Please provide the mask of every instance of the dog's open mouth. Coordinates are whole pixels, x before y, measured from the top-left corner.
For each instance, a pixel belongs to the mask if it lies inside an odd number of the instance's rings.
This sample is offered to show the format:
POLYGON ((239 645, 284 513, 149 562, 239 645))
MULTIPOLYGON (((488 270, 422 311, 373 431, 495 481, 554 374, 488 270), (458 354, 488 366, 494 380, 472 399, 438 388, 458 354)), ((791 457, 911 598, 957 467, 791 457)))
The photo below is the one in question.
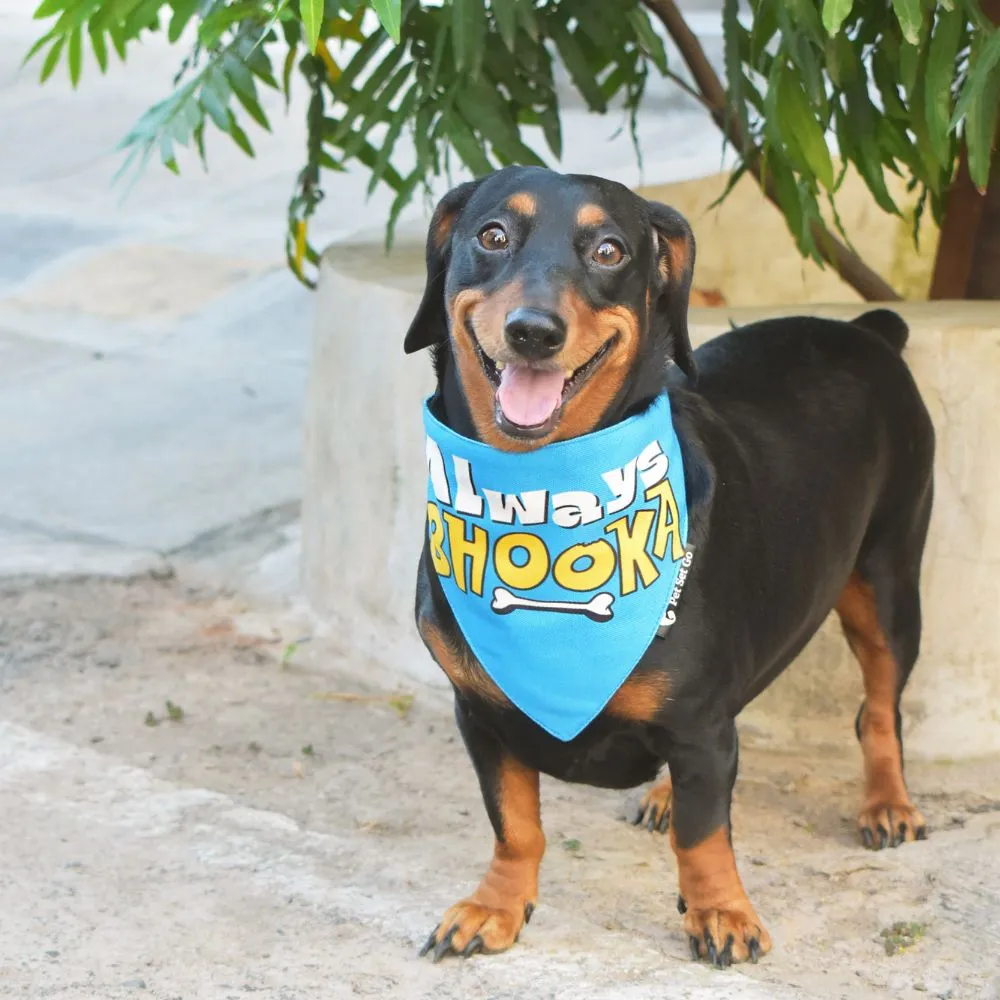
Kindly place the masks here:
POLYGON ((592 376, 613 348, 620 336, 616 334, 605 342, 590 359, 569 374, 563 369, 536 367, 527 362, 497 363, 485 352, 473 336, 473 340, 481 366, 496 390, 496 418, 502 430, 514 436, 533 438, 543 437, 553 430, 567 401, 575 395, 592 376))

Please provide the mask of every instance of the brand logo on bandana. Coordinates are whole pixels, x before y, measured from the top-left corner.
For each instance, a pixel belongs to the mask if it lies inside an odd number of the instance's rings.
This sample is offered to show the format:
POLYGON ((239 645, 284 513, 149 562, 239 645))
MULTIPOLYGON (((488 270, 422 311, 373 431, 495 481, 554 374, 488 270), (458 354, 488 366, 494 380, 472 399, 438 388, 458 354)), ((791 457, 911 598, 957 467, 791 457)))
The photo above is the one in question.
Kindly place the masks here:
POLYGON ((462 633, 485 670, 518 708, 558 739, 571 740, 596 717, 632 671, 658 632, 662 635, 676 619, 676 608, 692 556, 686 551, 687 513, 682 457, 672 424, 669 401, 664 393, 643 413, 599 432, 522 453, 503 452, 459 436, 439 422, 425 404, 426 451, 428 474, 427 529, 431 560, 462 633))

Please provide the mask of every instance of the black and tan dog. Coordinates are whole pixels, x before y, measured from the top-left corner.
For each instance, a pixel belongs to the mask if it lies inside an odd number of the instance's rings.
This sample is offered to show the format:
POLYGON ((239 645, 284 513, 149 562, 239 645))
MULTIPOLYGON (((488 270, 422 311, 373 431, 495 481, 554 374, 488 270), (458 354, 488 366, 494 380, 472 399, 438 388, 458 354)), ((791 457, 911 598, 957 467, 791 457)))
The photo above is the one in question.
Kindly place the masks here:
POLYGON ((663 641, 656 641, 595 721, 569 743, 553 738, 513 706, 472 656, 446 600, 426 544, 419 569, 415 615, 423 641, 453 683, 457 722, 479 779, 496 838, 492 863, 477 890, 447 910, 424 950, 436 958, 510 948, 534 910, 545 839, 540 820, 539 773, 603 787, 628 788, 654 778, 665 763, 670 773, 645 796, 644 819, 652 829, 668 830, 678 866, 680 908, 693 955, 723 966, 769 951, 771 940, 742 886, 731 845, 730 804, 737 768, 736 715, 791 662, 835 607, 862 671, 865 697, 855 724, 865 761, 865 790, 857 827, 865 844, 876 849, 925 837, 925 821, 909 797, 903 775, 899 699, 918 654, 921 624, 918 582, 932 499, 933 429, 901 352, 908 330, 896 313, 874 310, 849 323, 802 317, 762 322, 734 330, 692 352, 687 331, 687 305, 695 252, 690 226, 675 212, 603 179, 512 167, 453 190, 437 207, 427 244, 427 290, 404 343, 407 353, 431 346, 438 379, 435 413, 454 432, 518 453, 609 426, 645 408, 666 387, 684 459, 692 564, 677 622, 663 641), (556 393, 505 404, 500 375, 512 367, 522 380, 562 373, 556 393))

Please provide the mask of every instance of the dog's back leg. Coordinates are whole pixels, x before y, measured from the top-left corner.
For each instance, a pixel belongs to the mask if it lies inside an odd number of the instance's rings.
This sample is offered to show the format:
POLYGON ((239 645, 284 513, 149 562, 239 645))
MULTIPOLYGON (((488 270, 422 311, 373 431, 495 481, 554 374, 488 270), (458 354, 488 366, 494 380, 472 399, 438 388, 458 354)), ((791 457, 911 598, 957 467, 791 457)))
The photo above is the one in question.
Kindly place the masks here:
POLYGON ((862 668, 865 698, 856 719, 856 732, 863 752, 865 776, 864 802, 858 818, 859 833, 866 846, 879 848, 926 837, 926 821, 911 801, 904 779, 899 699, 919 654, 921 623, 919 584, 920 564, 930 510, 930 487, 911 517, 898 517, 881 537, 877 534, 866 547, 836 606, 847 639, 862 668))

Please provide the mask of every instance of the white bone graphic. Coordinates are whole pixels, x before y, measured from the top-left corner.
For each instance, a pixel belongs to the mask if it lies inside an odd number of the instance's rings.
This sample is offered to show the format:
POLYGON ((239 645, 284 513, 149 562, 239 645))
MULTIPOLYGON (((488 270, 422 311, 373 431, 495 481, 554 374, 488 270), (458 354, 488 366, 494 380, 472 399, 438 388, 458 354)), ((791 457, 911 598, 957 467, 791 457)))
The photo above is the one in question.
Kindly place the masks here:
POLYGON ((610 593, 600 593, 587 602, 564 602, 535 600, 516 595, 504 588, 498 586, 494 591, 491 607, 496 614, 508 614, 519 609, 549 611, 584 615, 596 622, 606 622, 613 618, 612 605, 615 597, 610 593))

